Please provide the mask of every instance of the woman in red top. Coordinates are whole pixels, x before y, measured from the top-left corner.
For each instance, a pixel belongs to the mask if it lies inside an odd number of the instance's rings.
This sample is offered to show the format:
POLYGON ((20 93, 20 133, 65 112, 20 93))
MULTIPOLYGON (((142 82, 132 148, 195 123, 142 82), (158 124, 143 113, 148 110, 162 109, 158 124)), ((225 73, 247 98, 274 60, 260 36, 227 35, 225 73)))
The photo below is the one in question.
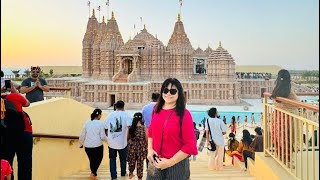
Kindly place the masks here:
POLYGON ((232 116, 231 123, 229 127, 231 129, 231 133, 237 134, 236 133, 236 123, 235 116, 232 116))
MULTIPOLYGON (((14 142, 15 146, 11 149, 8 155, 7 159, 12 167, 13 167, 13 161, 15 154, 17 155, 18 165, 18 179, 32 180, 32 154, 33 144, 32 129, 31 122, 29 118, 23 110, 23 107, 27 107, 31 104, 30 103, 25 97, 20 94, 16 92, 12 92, 12 93, 5 96, 5 99, 13 103, 19 115, 24 121, 24 130, 23 134, 19 135, 19 136, 16 142, 14 142)), ((11 84, 12 90, 16 88, 12 85, 11 84)))
POLYGON ((176 78, 169 78, 163 82, 159 99, 157 105, 155 106, 150 127, 148 131, 148 160, 157 168, 161 170, 160 173, 156 173, 156 175, 147 174, 147 180, 165 179, 170 180, 188 180, 190 176, 190 172, 188 155, 198 155, 192 117, 189 111, 185 109, 186 104, 181 83, 176 78))

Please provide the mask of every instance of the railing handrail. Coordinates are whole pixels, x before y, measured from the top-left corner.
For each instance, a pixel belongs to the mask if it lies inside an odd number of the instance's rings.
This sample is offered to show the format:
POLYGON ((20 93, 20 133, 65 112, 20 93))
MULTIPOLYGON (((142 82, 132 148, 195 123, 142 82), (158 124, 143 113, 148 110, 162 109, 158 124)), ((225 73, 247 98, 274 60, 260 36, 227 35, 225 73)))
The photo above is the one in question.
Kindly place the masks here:
POLYGON ((70 92, 71 88, 59 87, 50 87, 50 90, 67 90, 68 91, 69 90, 70 92))
POLYGON ((46 138, 61 139, 79 139, 79 136, 62 135, 52 134, 48 134, 37 133, 33 134, 33 137, 46 138))
MULTIPOLYGON (((295 106, 304 108, 310 110, 314 111, 319 113, 319 107, 317 106, 308 105, 308 104, 293 100, 287 99, 288 98, 279 97, 274 98, 278 101, 293 105, 295 106)), ((266 95, 264 96, 271 97, 272 95, 273 94, 266 92, 262 94, 266 95)))
POLYGON ((296 92, 296 95, 299 96, 319 96, 319 92, 296 92))
POLYGON ((306 103, 281 97, 276 97, 275 100, 284 103, 289 104, 298 108, 304 108, 309 111, 304 112, 300 112, 287 110, 286 108, 277 107, 272 103, 268 103, 267 99, 271 97, 271 93, 265 92, 263 100, 264 107, 263 114, 263 126, 265 130, 264 139, 264 156, 271 156, 285 170, 294 177, 291 179, 308 179, 312 176, 312 179, 317 179, 316 168, 317 164, 316 157, 316 152, 319 152, 319 122, 315 120, 319 118, 319 107, 310 105, 306 103))

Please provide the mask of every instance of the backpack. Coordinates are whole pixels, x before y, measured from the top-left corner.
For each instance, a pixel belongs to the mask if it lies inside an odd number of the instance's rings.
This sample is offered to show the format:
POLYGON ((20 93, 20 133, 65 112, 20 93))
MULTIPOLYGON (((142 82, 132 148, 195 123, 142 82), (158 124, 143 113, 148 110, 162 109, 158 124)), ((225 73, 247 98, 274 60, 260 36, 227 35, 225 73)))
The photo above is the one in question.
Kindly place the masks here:
POLYGON ((196 139, 197 141, 199 139, 200 131, 198 129, 194 129, 194 131, 196 139))

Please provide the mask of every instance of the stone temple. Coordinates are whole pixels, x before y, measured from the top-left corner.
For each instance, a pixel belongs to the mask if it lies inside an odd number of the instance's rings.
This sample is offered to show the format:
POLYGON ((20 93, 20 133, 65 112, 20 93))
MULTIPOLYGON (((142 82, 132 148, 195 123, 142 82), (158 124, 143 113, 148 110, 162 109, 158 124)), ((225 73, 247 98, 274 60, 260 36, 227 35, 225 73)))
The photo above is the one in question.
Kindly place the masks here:
POLYGON ((228 105, 240 103, 240 98, 259 98, 266 91, 271 92, 274 85, 274 80, 254 79, 237 79, 235 73, 235 61, 228 51, 222 47, 220 41, 218 49, 212 49, 208 46, 204 51, 199 47, 195 50, 191 44, 185 31, 180 15, 175 23, 171 37, 166 47, 158 38, 149 33, 145 27, 133 38, 124 43, 115 17, 113 12, 111 19, 106 23, 104 19, 99 23, 93 10, 93 15, 89 18, 86 31, 82 43, 83 47, 82 52, 82 63, 83 73, 81 77, 52 78, 47 80, 50 86, 59 87, 71 87, 71 96, 77 100, 92 106, 103 108, 111 107, 118 100, 122 100, 126 103, 126 107, 139 108, 148 103, 153 92, 160 92, 160 88, 163 81, 169 77, 174 77, 180 80, 184 89, 184 94, 187 100, 187 104, 220 105, 228 105))

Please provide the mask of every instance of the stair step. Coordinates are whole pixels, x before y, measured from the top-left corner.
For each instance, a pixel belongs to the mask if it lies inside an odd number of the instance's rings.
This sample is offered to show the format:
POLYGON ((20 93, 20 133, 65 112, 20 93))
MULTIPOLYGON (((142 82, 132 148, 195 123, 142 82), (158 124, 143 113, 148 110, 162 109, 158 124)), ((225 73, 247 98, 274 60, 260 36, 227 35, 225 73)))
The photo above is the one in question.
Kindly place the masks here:
MULTIPOLYGON (((211 179, 224 180, 255 180, 256 178, 251 176, 248 172, 240 170, 240 169, 228 164, 226 159, 226 165, 223 170, 219 171, 209 171, 208 168, 208 156, 206 152, 205 151, 203 152, 199 152, 199 154, 196 161, 190 161, 190 167, 191 173, 190 180, 207 180, 211 179)), ((77 173, 67 177, 62 177, 59 179, 66 180, 81 180, 83 179, 87 180, 89 179, 90 171, 89 169, 81 171, 77 173)), ((98 173, 98 179, 102 180, 107 179, 111 179, 110 171, 109 166, 106 165, 102 162, 103 165, 100 166, 98 173)), ((120 164, 118 160, 117 161, 117 170, 119 176, 120 170, 120 164)), ((145 180, 147 175, 146 170, 146 164, 144 167, 144 175, 143 180, 145 180)), ((129 180, 128 176, 124 177, 119 177, 118 180, 129 180)), ((137 176, 136 176, 131 180, 138 180, 137 176)), ((133 173, 136 174, 136 171, 133 173)))

